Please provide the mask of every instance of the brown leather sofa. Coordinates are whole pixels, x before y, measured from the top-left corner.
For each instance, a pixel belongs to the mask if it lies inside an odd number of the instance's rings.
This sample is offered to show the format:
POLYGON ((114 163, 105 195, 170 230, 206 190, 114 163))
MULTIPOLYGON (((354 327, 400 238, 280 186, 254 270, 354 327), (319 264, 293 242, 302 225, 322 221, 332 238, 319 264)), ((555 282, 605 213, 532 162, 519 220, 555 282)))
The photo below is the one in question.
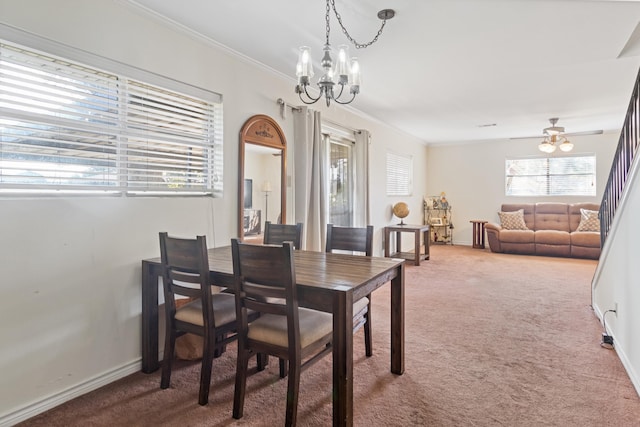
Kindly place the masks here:
POLYGON ((524 209, 524 221, 528 230, 520 229, 504 229, 499 224, 487 223, 485 227, 490 248, 492 252, 581 258, 598 259, 600 254, 600 231, 577 231, 582 218, 581 209, 599 211, 599 205, 592 203, 551 203, 546 202, 527 204, 503 204, 500 212, 513 212, 524 209))

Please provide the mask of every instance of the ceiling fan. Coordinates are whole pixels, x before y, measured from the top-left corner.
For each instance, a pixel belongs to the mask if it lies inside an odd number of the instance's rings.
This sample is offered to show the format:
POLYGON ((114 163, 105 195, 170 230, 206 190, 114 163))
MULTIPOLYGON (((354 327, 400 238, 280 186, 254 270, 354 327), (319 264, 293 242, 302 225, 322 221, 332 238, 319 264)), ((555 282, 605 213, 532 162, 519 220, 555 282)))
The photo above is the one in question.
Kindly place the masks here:
POLYGON ((571 151, 575 145, 566 138, 571 136, 594 135, 603 133, 603 130, 582 131, 580 132, 565 133, 565 128, 561 126, 555 126, 560 118, 550 118, 549 121, 551 126, 543 129, 542 135, 529 136, 525 137, 515 137, 509 139, 520 139, 543 138, 543 141, 538 146, 539 150, 548 153, 553 153, 558 146, 562 151, 567 152, 571 151))

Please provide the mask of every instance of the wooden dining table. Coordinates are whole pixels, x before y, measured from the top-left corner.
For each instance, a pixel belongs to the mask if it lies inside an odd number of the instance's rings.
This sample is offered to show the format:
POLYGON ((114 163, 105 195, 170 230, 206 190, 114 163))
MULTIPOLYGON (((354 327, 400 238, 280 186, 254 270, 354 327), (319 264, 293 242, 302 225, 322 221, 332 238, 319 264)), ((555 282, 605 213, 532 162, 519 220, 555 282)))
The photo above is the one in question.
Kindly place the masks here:
MULTIPOLYGON (((333 318, 333 426, 353 426, 353 302, 369 294, 387 283, 391 285, 391 308, 390 371, 400 376, 404 371, 404 259, 371 257, 308 251, 294 251, 294 257, 299 305, 331 313, 333 318)), ((158 311, 159 280, 161 273, 160 257, 142 261, 142 372, 151 373, 159 368, 158 353, 159 336, 158 311)), ((232 260, 230 246, 208 249, 212 285, 234 288, 232 260)))

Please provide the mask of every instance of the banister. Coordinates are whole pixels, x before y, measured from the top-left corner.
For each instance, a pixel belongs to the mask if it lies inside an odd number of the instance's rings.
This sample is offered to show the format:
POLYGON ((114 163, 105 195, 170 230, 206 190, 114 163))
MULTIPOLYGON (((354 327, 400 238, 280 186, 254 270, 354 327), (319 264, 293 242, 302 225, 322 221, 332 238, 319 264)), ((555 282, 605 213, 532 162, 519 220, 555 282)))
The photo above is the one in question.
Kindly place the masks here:
POLYGON ((603 248, 619 203, 623 193, 634 157, 638 150, 640 127, 640 70, 635 81, 634 88, 631 97, 618 143, 601 203, 599 217, 600 215, 601 235, 601 246, 603 248))

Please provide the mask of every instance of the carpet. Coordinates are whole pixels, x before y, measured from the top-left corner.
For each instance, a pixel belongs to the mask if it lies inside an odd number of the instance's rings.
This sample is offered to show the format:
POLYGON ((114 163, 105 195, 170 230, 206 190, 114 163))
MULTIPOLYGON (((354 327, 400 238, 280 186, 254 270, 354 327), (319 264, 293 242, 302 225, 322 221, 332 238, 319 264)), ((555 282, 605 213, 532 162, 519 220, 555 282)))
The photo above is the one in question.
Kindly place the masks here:
MULTIPOLYGON (((417 266, 406 265, 405 375, 397 376, 389 372, 389 287, 385 286, 373 294, 373 357, 365 358, 363 330, 354 336, 354 426, 640 426, 640 400, 615 352, 600 346, 602 328, 590 305, 590 283, 598 262, 588 260, 497 254, 464 246, 438 246, 431 247, 431 259, 417 266)), ((170 389, 160 390, 160 372, 149 374, 136 373, 37 416, 21 424, 27 426, 269 426, 284 424, 286 381, 279 379, 277 362, 273 357, 267 370, 249 377, 243 420, 231 418, 234 385, 236 346, 230 345, 227 352, 214 361, 209 405, 201 407, 197 403, 200 364, 196 361, 176 361, 170 389)), ((298 421, 301 426, 331 426, 331 359, 330 355, 302 373, 298 421)))

